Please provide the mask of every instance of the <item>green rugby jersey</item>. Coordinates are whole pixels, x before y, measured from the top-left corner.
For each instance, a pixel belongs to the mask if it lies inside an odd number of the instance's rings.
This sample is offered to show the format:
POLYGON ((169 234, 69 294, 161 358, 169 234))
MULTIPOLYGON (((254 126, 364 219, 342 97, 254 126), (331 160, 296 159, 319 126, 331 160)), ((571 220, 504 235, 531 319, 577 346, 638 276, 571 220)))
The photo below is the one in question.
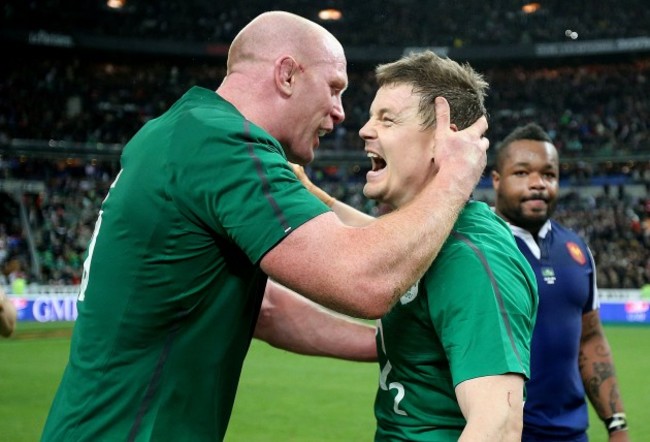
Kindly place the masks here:
POLYGON ((380 367, 380 379, 375 404, 375 413, 377 420, 376 441, 457 441, 466 423, 456 399, 454 388, 463 381, 479 377, 517 372, 528 379, 530 355, 530 341, 537 311, 537 286, 533 270, 518 249, 507 225, 482 202, 470 202, 464 209, 435 261, 416 286, 403 296, 393 309, 380 320, 377 338, 380 367))
POLYGON ((304 189, 292 171, 280 145, 269 134, 245 120, 235 108, 212 91, 194 87, 160 117, 147 123, 126 146, 122 156, 122 169, 102 205, 86 259, 69 361, 49 414, 42 441, 222 441, 228 423, 244 357, 248 349, 258 315, 266 279, 258 264, 263 255, 301 224, 330 209, 304 189))

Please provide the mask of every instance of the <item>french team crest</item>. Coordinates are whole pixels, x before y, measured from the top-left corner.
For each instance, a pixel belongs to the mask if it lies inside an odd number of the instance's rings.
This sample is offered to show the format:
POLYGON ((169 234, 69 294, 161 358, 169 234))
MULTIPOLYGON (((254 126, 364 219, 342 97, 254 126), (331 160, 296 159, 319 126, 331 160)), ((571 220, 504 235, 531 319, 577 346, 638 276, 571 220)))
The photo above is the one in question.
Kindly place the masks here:
POLYGON ((567 242, 566 244, 567 250, 568 248, 569 253, 574 260, 581 265, 587 264, 586 263, 586 258, 582 251, 582 250, 578 245, 573 242, 567 242))

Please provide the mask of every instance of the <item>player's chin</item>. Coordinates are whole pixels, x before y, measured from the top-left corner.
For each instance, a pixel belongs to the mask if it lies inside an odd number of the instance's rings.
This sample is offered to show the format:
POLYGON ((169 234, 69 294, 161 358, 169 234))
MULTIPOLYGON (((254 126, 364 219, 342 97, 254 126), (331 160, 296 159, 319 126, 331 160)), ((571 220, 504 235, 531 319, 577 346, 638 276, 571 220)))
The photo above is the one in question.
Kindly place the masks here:
POLYGON ((542 206, 544 207, 538 207, 527 210, 525 213, 527 213, 528 217, 538 219, 546 218, 548 215, 548 211, 546 206, 542 206))
POLYGON ((312 162, 315 156, 313 148, 308 147, 304 147, 299 150, 292 150, 291 155, 287 155, 290 162, 304 166, 312 162))
POLYGON ((367 198, 372 199, 373 197, 372 187, 370 184, 366 183, 364 186, 362 191, 364 196, 367 198))
POLYGON ((376 185, 367 182, 363 188, 363 193, 366 198, 379 202, 383 202, 382 193, 380 188, 376 185))
POLYGON ((548 214, 546 210, 541 211, 536 211, 524 213, 524 217, 527 223, 534 226, 540 226, 544 224, 548 218, 548 214))
POLYGON ((301 158, 302 159, 304 160, 303 166, 305 164, 311 163, 314 159, 315 157, 314 150, 312 149, 308 149, 301 158))

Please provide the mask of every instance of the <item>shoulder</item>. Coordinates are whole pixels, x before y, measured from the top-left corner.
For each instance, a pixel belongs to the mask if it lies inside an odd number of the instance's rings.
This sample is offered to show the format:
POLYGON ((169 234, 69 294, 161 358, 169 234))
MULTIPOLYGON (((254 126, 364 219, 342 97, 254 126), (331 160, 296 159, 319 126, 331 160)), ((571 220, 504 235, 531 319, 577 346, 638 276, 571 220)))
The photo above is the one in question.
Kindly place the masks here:
POLYGON ((515 249, 516 247, 512 233, 508 224, 492 211, 488 205, 482 202, 470 201, 461 213, 445 245, 448 252, 479 254, 492 249, 515 249))
POLYGON ((177 122, 177 130, 182 133, 208 137, 213 140, 223 142, 227 144, 237 144, 243 141, 271 145, 279 147, 278 142, 267 132, 260 127, 252 123, 241 114, 234 105, 219 95, 215 91, 195 86, 186 92, 169 110, 167 114, 167 122, 177 122))
POLYGON ((430 269, 432 273, 452 275, 452 279, 461 275, 473 275, 478 276, 477 272, 488 275, 492 266, 510 266, 512 257, 520 256, 514 239, 507 226, 499 224, 496 220, 479 224, 458 226, 453 229, 430 269))
POLYGON ((563 241, 569 241, 580 244, 582 246, 587 247, 585 239, 580 236, 577 232, 570 228, 560 223, 553 219, 551 219, 551 231, 554 238, 563 241))
POLYGON ((492 210, 486 203, 478 201, 469 201, 461 212, 457 221, 453 229, 460 232, 468 231, 478 233, 487 232, 511 235, 510 229, 507 223, 492 210))

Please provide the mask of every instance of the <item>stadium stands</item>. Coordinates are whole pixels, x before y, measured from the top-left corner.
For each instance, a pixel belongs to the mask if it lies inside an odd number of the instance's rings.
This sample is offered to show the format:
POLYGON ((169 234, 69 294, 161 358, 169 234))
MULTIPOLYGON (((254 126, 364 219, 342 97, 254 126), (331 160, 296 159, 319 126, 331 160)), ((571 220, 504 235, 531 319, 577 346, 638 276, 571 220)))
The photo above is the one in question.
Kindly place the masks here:
POLYGON ((522 6, 532 2, 509 0, 490 2, 477 0, 455 1, 411 0, 389 1, 385 0, 312 2, 299 0, 251 0, 244 2, 232 0, 211 1, 207 0, 150 2, 146 0, 125 0, 123 8, 111 9, 102 1, 74 1, 52 0, 45 2, 5 0, 0 28, 16 31, 45 29, 50 32, 173 41, 207 42, 227 44, 244 24, 260 12, 270 9, 288 10, 316 20, 320 7, 338 7, 344 15, 340 22, 323 22, 347 46, 441 46, 500 45, 539 42, 552 42, 568 38, 566 30, 576 31, 581 40, 647 36, 650 28, 650 13, 644 0, 599 0, 597 7, 585 2, 568 2, 560 0, 538 1, 539 9, 532 8, 531 13, 524 12, 522 6))
MULTIPOLYGON (((346 122, 323 141, 314 166, 310 169, 313 179, 336 197, 372 214, 379 210, 362 196, 363 176, 367 166, 357 132, 365 120, 375 88, 373 70, 380 57, 393 57, 412 47, 438 47, 444 53, 464 55, 491 83, 487 104, 490 115, 489 138, 495 143, 515 126, 536 120, 548 130, 561 153, 564 187, 573 190, 563 197, 559 219, 582 233, 590 241, 599 269, 600 286, 614 288, 637 288, 650 281, 650 39, 650 11, 642 0, 602 0, 597 7, 585 8, 583 2, 544 1, 538 11, 529 15, 520 10, 525 1, 374 1, 364 2, 333 2, 345 12, 342 22, 325 24, 350 50, 350 86, 344 97, 346 122), (579 56, 540 56, 540 51, 585 51, 579 56), (575 47, 565 31, 570 29, 580 35, 575 47), (600 189, 595 196, 577 185, 600 189), (646 192, 625 192, 629 185, 646 192), (616 45, 623 38, 629 49, 616 45)), ((224 59, 228 43, 243 24, 270 5, 260 0, 248 2, 198 0, 154 2, 126 0, 123 10, 109 10, 103 2, 49 0, 45 2, 7 0, 0 16, 0 41, 21 49, 21 57, 0 67, 0 284, 24 272, 28 281, 55 285, 78 283, 82 259, 100 202, 119 167, 118 156, 123 144, 145 123, 169 107, 191 84, 215 89, 225 74, 224 59)), ((316 20, 314 2, 292 0, 273 2, 273 8, 291 10, 316 20)))

